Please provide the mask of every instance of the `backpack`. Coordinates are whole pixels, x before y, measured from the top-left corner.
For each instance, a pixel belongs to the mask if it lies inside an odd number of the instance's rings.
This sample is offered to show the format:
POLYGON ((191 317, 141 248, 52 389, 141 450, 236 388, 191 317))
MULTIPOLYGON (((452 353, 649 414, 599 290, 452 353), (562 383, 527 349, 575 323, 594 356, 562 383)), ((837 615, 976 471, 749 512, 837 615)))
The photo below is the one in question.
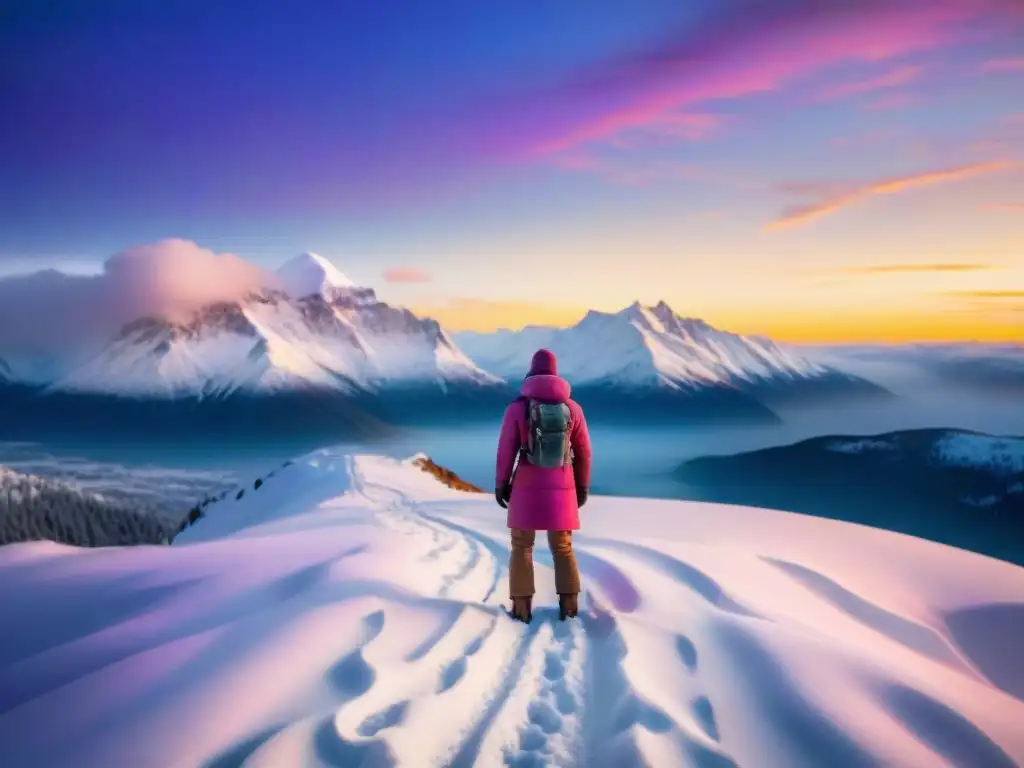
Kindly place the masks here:
POLYGON ((571 411, 566 403, 542 403, 535 400, 525 400, 526 412, 527 436, 526 444, 521 447, 521 458, 540 468, 551 469, 564 467, 571 462, 570 451, 571 411))

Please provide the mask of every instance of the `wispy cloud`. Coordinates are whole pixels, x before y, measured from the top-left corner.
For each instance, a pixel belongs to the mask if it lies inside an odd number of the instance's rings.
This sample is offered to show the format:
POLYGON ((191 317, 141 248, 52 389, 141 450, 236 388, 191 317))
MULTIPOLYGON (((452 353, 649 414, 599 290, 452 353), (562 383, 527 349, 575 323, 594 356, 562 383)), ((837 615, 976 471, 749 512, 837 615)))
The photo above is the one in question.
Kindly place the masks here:
POLYGON ((981 289, 959 289, 942 291, 939 295, 947 297, 951 310, 962 312, 972 312, 994 318, 1002 318, 1014 324, 1018 321, 1017 315, 1024 314, 1024 288, 983 288, 981 289))
POLYGON ((578 148, 559 154, 551 159, 557 167, 567 170, 594 174, 610 182, 626 186, 643 187, 666 182, 691 182, 738 188, 747 188, 751 186, 750 182, 736 174, 713 170, 700 164, 671 161, 641 162, 634 159, 601 155, 585 149, 578 148))
POLYGON ((879 91, 907 85, 919 79, 924 71, 924 67, 917 65, 903 65, 889 70, 873 77, 837 84, 821 90, 819 96, 826 100, 836 100, 860 94, 879 91))
POLYGON ((979 71, 983 73, 996 73, 1015 72, 1024 70, 1024 57, 1017 57, 1013 58, 1006 58, 992 59, 980 64, 979 71))
POLYGON ((1006 203, 1004 204, 988 204, 980 206, 982 210, 997 212, 1024 212, 1024 203, 1006 203))
POLYGON ((606 143, 610 146, 625 149, 668 144, 681 141, 694 142, 705 141, 719 135, 723 132, 729 121, 728 116, 710 112, 681 112, 662 115, 647 124, 624 130, 615 136, 609 137, 606 143))
POLYGON ((898 273, 940 273, 981 271, 993 269, 993 265, 973 263, 936 263, 934 264, 892 264, 845 268, 837 271, 843 274, 852 275, 867 275, 898 273))
POLYGON ((510 299, 485 299, 465 297, 451 297, 430 304, 416 305, 414 311, 436 319, 446 327, 456 331, 465 330, 491 331, 506 328, 521 328, 528 324, 566 326, 579 321, 587 312, 588 308, 533 301, 510 299))
POLYGON ((1007 170, 1019 166, 1010 162, 994 162, 966 165, 929 171, 857 185, 837 183, 780 184, 781 191, 806 195, 817 198, 811 202, 790 207, 784 210, 781 215, 765 227, 766 231, 777 231, 802 226, 835 213, 870 197, 897 194, 914 189, 927 187, 1007 170))
MULTIPOLYGON (((910 53, 941 47, 966 35, 966 21, 1008 8, 1001 0, 869 0, 809 3, 804 0, 780 0, 771 3, 738 0, 705 21, 677 30, 665 45, 610 63, 529 105, 519 104, 515 114, 501 116, 501 133, 509 141, 525 142, 536 154, 549 155, 592 142, 606 142, 625 132, 657 124, 671 114, 703 111, 704 105, 774 91, 835 65, 856 62, 883 64, 910 53)), ((848 93, 911 82, 918 73, 909 67, 896 69, 871 81, 847 84, 848 93)))
POLYGON ((838 149, 847 149, 876 146, 880 144, 890 143, 900 138, 906 138, 905 131, 892 127, 888 127, 865 132, 858 135, 838 137, 830 140, 829 144, 838 149))
POLYGON ((971 299, 1002 300, 1013 300, 1024 299, 1024 290, 1008 289, 999 289, 995 290, 962 290, 946 292, 950 295, 971 299))
POLYGON ((887 94, 871 102, 870 108, 874 110, 883 111, 903 109, 921 104, 921 98, 911 93, 901 92, 887 94))
POLYGON ((394 283, 423 283, 432 281, 432 276, 428 273, 416 267, 396 267, 387 269, 383 273, 383 277, 387 282, 394 283))
POLYGON ((990 318, 1001 318, 1014 324, 1018 323, 1018 316, 1024 313, 1024 289, 987 289, 949 290, 939 293, 949 299, 949 309, 953 311, 983 315, 990 318))

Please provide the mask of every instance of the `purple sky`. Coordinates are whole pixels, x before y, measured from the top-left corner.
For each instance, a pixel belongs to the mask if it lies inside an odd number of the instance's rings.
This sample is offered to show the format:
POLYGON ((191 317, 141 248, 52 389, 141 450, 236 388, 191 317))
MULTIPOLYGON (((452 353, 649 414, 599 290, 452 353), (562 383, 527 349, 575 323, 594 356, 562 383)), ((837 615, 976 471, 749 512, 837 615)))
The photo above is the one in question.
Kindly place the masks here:
POLYGON ((921 268, 968 262, 1006 271, 998 283, 1023 288, 1024 223, 1024 3, 1019 0, 700 0, 522 2, 497 6, 475 2, 301 3, 196 1, 6 2, 0 36, 0 274, 49 267, 96 272, 108 257, 130 247, 176 237, 272 267, 301 249, 321 252, 357 280, 384 285, 386 296, 427 309, 458 327, 571 317, 581 307, 611 308, 660 298, 742 330, 782 328, 795 301, 806 317, 840 304, 855 323, 854 307, 897 302, 915 316, 937 316, 935 296, 948 288, 987 289, 988 282, 947 284, 955 270, 921 268), (806 273, 909 265, 915 282, 833 292, 806 283, 806 273), (540 268, 571 288, 557 297, 534 297, 528 271, 540 268))

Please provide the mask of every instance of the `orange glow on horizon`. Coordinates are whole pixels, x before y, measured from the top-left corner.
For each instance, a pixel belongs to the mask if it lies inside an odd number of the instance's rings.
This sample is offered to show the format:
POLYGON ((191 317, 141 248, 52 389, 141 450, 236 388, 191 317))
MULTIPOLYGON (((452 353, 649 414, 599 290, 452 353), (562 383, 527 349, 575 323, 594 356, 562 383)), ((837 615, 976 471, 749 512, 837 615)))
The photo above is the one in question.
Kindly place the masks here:
MULTIPOLYGON (((782 343, 897 343, 959 341, 1000 342, 1024 342, 1024 306, 996 307, 977 309, 961 308, 925 311, 871 310, 860 312, 836 310, 831 316, 811 311, 775 312, 764 310, 705 312, 702 318, 719 329, 747 335, 764 335, 782 343)), ((414 312, 435 318, 448 330, 490 332, 501 328, 518 329, 530 325, 570 326, 579 321, 586 312, 586 308, 535 303, 524 301, 494 301, 459 299, 451 302, 413 307, 414 312)), ((598 307, 602 311, 616 311, 621 308, 598 307)))
POLYGON ((941 342, 1024 342, 1024 312, 1017 312, 1018 320, 1007 317, 1010 313, 997 313, 985 312, 950 311, 945 313, 925 314, 881 314, 850 317, 764 317, 762 322, 758 323, 749 318, 726 327, 736 333, 765 335, 779 342, 798 343, 890 343, 941 342))
POLYGON ((565 327, 575 324, 589 311, 584 308, 524 301, 487 301, 467 298, 451 300, 437 304, 411 306, 413 312, 436 319, 442 326, 451 331, 467 331, 490 332, 500 329, 520 329, 528 325, 545 325, 565 327))

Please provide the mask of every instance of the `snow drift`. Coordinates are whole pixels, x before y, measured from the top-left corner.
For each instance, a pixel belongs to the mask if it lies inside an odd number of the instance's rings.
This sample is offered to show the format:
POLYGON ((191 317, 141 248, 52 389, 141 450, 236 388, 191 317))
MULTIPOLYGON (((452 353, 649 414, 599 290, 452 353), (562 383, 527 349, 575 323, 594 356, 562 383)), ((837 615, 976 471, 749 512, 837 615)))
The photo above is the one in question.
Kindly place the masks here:
POLYGON ((451 490, 410 462, 322 450, 289 464, 213 504, 169 546, 84 551, 47 542, 0 548, 0 612, 13 632, 0 633, 0 742, 7 765, 144 766, 567 765, 592 766, 1012 766, 1024 760, 1024 569, 948 547, 864 527, 779 512, 704 504, 596 497, 585 508, 577 548, 586 591, 580 620, 557 622, 548 554, 538 547, 538 610, 530 627, 512 621, 503 614, 507 551, 504 515, 488 496, 451 490))

